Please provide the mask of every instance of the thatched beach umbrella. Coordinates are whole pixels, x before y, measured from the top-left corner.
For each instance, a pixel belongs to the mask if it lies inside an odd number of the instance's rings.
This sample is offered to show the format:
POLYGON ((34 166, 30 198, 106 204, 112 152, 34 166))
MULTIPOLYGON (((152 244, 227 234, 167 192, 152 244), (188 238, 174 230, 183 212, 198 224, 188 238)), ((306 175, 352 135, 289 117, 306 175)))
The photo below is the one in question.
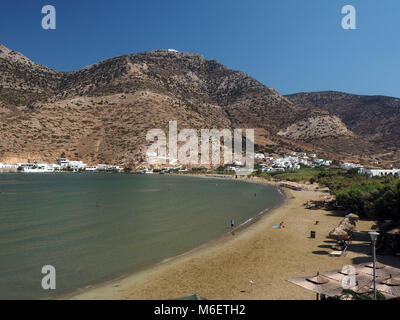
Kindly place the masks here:
MULTIPOLYGON (((346 277, 350 276, 349 269, 347 273, 341 270, 335 270, 321 273, 313 277, 307 277, 297 278, 286 280, 292 283, 319 294, 323 294, 329 297, 338 296, 342 296, 344 287, 343 284, 348 284, 346 277)), ((387 299, 400 298, 400 269, 378 263, 377 276, 377 290, 384 295, 387 299)), ((354 269, 350 271, 355 273, 355 286, 348 289, 360 294, 371 293, 373 289, 373 276, 369 264, 365 264, 353 265, 354 269)))
POLYGON ((329 280, 324 277, 322 277, 319 273, 315 276, 311 277, 306 277, 306 280, 310 282, 318 285, 325 284, 329 282, 329 280))
MULTIPOLYGON (((387 279, 400 277, 400 271, 398 268, 394 268, 383 264, 378 262, 376 264, 376 274, 377 280, 387 280, 387 279)), ((366 274, 372 277, 373 275, 373 265, 374 264, 370 263, 369 263, 360 264, 356 266, 356 270, 361 273, 366 274)))
POLYGON ((333 296, 340 295, 343 289, 340 283, 336 281, 332 281, 325 277, 320 275, 317 275, 312 277, 305 277, 290 279, 286 280, 292 283, 319 294, 327 296, 333 296))
POLYGON ((400 277, 395 277, 397 278, 391 277, 389 279, 381 281, 382 284, 385 284, 391 286, 400 286, 400 277))
POLYGON ((387 293, 394 296, 400 296, 400 276, 395 278, 391 277, 388 279, 378 282, 377 286, 377 290, 382 292, 387 293))
MULTIPOLYGON (((360 264, 359 267, 366 267, 372 269, 374 267, 373 262, 368 262, 370 263, 360 264)), ((377 269, 382 269, 387 268, 387 266, 379 262, 376 262, 375 267, 377 269)))
POLYGON ((346 218, 343 220, 342 220, 338 227, 338 228, 342 229, 347 232, 353 231, 354 230, 356 226, 354 222, 352 223, 350 219, 346 218))
POLYGON ((354 225, 358 220, 359 222, 359 216, 353 213, 349 213, 351 214, 348 214, 344 217, 348 219, 353 223, 354 221, 354 225))
POLYGON ((351 239, 349 233, 342 229, 338 227, 337 227, 329 233, 328 237, 337 241, 343 241, 351 239))
POLYGON ((355 214, 350 214, 346 215, 344 219, 340 222, 338 226, 329 233, 328 237, 333 239, 337 241, 345 241, 350 239, 351 235, 351 233, 355 230, 356 226, 356 221, 358 221, 359 217, 355 214))

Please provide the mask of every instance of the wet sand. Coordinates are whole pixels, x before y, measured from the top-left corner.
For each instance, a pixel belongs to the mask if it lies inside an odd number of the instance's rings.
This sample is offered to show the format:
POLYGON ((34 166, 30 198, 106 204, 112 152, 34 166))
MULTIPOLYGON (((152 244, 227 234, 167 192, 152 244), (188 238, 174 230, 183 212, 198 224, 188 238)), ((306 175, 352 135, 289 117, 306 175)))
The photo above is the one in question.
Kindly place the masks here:
MULTIPOLYGON (((286 279, 341 268, 345 265, 369 260, 369 244, 365 241, 353 241, 345 257, 330 257, 332 241, 326 238, 327 233, 336 226, 343 217, 339 214, 323 210, 306 210, 303 204, 309 200, 318 200, 329 194, 321 190, 315 190, 315 185, 307 185, 305 191, 284 190, 288 198, 284 204, 262 216, 243 230, 213 241, 198 249, 145 270, 122 278, 99 285, 67 298, 74 299, 172 299, 196 293, 208 299, 315 299, 315 295, 286 281, 286 279), (282 229, 274 229, 282 220, 286 226, 282 229), (309 238, 310 231, 316 231, 316 239, 309 238), (319 224, 315 225, 317 219, 319 224)), ((357 225, 357 231, 368 230, 374 223, 370 221, 360 221, 357 225)), ((263 179, 254 178, 250 182, 274 184, 263 179)))

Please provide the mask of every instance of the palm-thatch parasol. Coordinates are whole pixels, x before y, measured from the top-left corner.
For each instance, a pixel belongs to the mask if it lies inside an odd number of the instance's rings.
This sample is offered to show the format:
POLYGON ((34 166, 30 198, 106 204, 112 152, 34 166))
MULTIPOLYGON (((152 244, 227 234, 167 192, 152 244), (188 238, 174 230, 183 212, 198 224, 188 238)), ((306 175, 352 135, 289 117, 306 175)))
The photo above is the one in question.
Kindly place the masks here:
POLYGON ((338 226, 329 233, 328 237, 338 241, 345 241, 350 239, 351 235, 351 233, 355 230, 356 226, 356 222, 357 220, 358 222, 359 218, 356 214, 351 213, 351 214, 346 215, 344 219, 340 222, 338 226))
POLYGON ((349 240, 350 238, 350 236, 348 232, 343 229, 339 227, 337 227, 329 233, 328 237, 338 241, 342 241, 349 240))
POLYGON ((400 276, 394 277, 391 276, 389 279, 383 280, 378 282, 377 286, 377 290, 384 292, 385 292, 394 296, 400 296, 400 276))
POLYGON ((347 232, 353 231, 355 228, 356 227, 355 222, 353 222, 349 219, 348 218, 344 218, 339 225, 338 228, 345 230, 347 232))
POLYGON ((327 278, 323 276, 317 274, 316 276, 310 277, 303 277, 286 280, 292 283, 314 292, 318 294, 329 296, 335 296, 341 294, 342 290, 343 290, 339 282, 331 281, 327 278))
MULTIPOLYGON (((330 297, 343 295, 343 288, 342 283, 348 284, 346 277, 350 275, 340 270, 334 270, 332 271, 324 272, 313 277, 307 277, 297 278, 286 280, 292 283, 300 286, 306 289, 330 297)), ((377 290, 383 294, 387 299, 400 298, 400 269, 378 263, 377 276, 377 290)), ((369 266, 369 264, 363 264, 355 265, 355 285, 349 289, 360 294, 370 293, 373 289, 373 276, 371 272, 372 270, 369 266)))
POLYGON ((349 213, 351 214, 348 214, 344 217, 352 221, 353 223, 354 221, 354 225, 358 220, 359 222, 359 216, 353 213, 349 213))

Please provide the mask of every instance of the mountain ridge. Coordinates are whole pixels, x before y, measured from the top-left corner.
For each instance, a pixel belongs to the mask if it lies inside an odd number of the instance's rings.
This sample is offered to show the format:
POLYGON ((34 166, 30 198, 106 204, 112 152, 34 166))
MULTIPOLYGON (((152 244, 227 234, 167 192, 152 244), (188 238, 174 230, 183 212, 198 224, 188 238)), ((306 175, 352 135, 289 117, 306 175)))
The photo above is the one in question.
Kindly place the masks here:
MULTIPOLYGON (((110 58, 71 72, 56 71, 34 63, 24 56, 0 45, 0 160, 53 161, 63 152, 70 158, 82 159, 90 163, 111 162, 127 166, 134 166, 143 162, 146 146, 145 133, 152 128, 167 129, 168 121, 177 120, 179 128, 256 128, 256 150, 273 154, 282 154, 291 150, 315 152, 324 156, 358 160, 362 156, 368 161, 375 161, 374 152, 385 154, 395 147, 400 133, 396 128, 387 129, 385 134, 397 137, 396 143, 379 146, 380 140, 376 133, 363 136, 367 125, 358 123, 344 107, 334 109, 332 103, 345 104, 347 96, 330 95, 311 93, 288 95, 282 95, 241 71, 232 70, 215 60, 208 60, 199 54, 157 50, 110 58), (371 144, 371 151, 366 147, 371 144)), ((378 101, 371 112, 382 109, 378 101)), ((367 111, 364 115, 366 120, 370 115, 367 111)), ((358 106, 366 101, 359 99, 358 106)), ((391 108, 398 108, 395 101, 391 108)), ((397 162, 396 157, 388 158, 397 162)))

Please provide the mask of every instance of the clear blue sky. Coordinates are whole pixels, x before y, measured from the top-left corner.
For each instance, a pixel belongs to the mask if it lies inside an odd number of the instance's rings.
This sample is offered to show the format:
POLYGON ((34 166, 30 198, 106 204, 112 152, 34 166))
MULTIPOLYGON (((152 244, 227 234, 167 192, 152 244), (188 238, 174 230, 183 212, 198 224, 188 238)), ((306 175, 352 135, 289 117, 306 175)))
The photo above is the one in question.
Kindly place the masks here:
POLYGON ((337 90, 354 93, 390 95, 400 97, 400 0, 394 0, 223 0, 140 0, 0 0, 0 42, 11 49, 21 52, 34 61, 58 70, 71 71, 110 57, 156 49, 174 48, 180 51, 201 53, 208 59, 216 59, 233 69, 242 70, 260 81, 284 94, 305 91, 337 90), (41 25, 41 7, 47 4, 54 5, 57 11, 57 30, 42 30, 41 25), (357 13, 357 30, 342 30, 341 25, 341 8, 348 3, 356 7, 357 13))

